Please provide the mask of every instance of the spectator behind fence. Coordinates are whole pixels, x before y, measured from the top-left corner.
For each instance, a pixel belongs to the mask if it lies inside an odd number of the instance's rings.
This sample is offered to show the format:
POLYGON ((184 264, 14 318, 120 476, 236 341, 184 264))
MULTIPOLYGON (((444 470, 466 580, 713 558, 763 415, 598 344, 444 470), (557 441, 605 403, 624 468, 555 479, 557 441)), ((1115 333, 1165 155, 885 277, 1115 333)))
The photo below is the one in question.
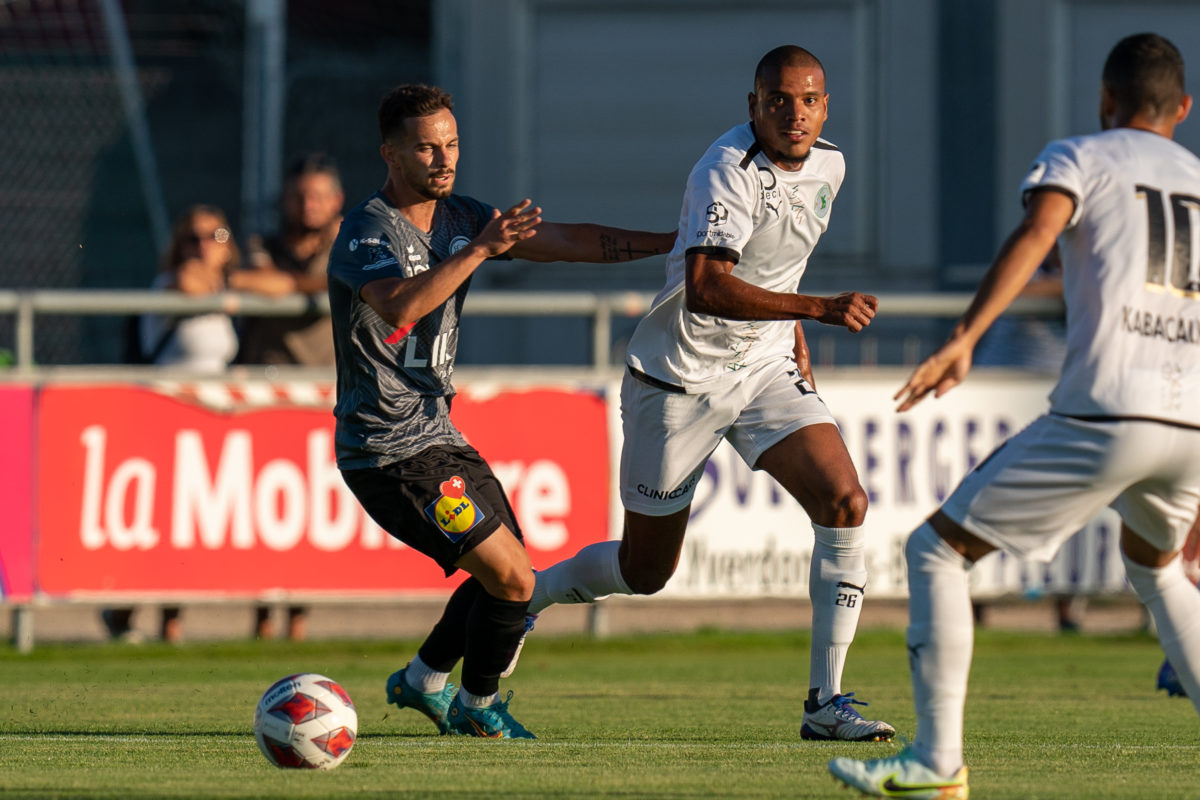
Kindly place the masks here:
MULTIPOLYGON (((286 172, 280 200, 281 228, 277 234, 264 239, 252 238, 248 247, 250 266, 238 277, 255 280, 252 290, 274 296, 298 293, 309 295, 322 294, 327 290, 326 269, 331 249, 341 224, 344 195, 339 172, 333 160, 322 153, 311 153, 294 160, 286 172)), ((245 319, 237 362, 247 364, 332 366, 334 362, 332 331, 329 317, 314 310, 298 316, 272 317, 250 317, 245 319)), ((307 609, 300 604, 287 607, 287 638, 302 641, 306 635, 307 609)), ((270 606, 260 605, 255 610, 254 637, 262 639, 274 638, 270 606)))
MULTIPOLYGON (((320 152, 299 157, 288 167, 280 199, 281 229, 277 234, 261 240, 251 238, 248 249, 250 266, 242 278, 253 278, 255 285, 250 289, 275 296, 297 293, 309 295, 323 294, 327 289, 326 268, 333 242, 339 230, 344 198, 339 172, 333 160, 320 152)), ((314 310, 298 316, 274 317, 250 317, 245 320, 238 362, 248 364, 332 366, 334 361, 331 323, 328 316, 314 310)))
MULTIPOLYGON (((229 283, 240 262, 240 256, 225 214, 215 206, 193 205, 176 220, 161 268, 152 285, 156 289, 181 292, 192 297, 203 297, 237 287, 229 283)), ((227 313, 216 311, 177 316, 152 314, 141 315, 139 338, 144 362, 159 365, 185 368, 206 373, 221 373, 231 363, 238 350, 238 337, 232 320, 227 313)))

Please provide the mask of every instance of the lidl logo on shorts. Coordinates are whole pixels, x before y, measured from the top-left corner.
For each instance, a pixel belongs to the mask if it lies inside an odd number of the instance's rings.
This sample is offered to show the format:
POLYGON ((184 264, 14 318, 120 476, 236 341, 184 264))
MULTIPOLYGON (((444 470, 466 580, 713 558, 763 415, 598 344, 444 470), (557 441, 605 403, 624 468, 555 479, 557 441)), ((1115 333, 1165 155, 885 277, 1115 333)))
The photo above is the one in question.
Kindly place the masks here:
POLYGON ((817 217, 822 219, 826 217, 830 208, 832 197, 832 191, 831 187, 828 183, 824 183, 817 192, 814 202, 814 211, 817 217))
POLYGON ((468 494, 465 482, 462 478, 456 475, 445 481, 440 486, 441 496, 425 508, 425 512, 438 528, 453 542, 457 542, 486 516, 468 494))

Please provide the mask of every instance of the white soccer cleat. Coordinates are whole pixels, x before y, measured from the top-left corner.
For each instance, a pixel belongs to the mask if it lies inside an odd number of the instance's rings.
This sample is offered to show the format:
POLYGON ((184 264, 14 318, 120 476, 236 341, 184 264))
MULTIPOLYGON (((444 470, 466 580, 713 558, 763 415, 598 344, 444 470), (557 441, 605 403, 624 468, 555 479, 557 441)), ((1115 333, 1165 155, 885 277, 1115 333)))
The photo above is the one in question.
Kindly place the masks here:
POLYGON ((912 800, 968 800, 969 794, 967 766, 963 766, 950 778, 942 777, 922 763, 907 748, 896 755, 884 758, 866 761, 842 757, 833 759, 827 766, 835 779, 870 796, 897 798, 908 798, 912 800))
POLYGON ((886 722, 865 720, 851 704, 868 706, 866 702, 854 699, 853 692, 836 695, 824 704, 817 704, 818 689, 812 688, 804 705, 804 710, 801 737, 806 740, 831 740, 861 742, 876 741, 891 741, 897 731, 886 722))

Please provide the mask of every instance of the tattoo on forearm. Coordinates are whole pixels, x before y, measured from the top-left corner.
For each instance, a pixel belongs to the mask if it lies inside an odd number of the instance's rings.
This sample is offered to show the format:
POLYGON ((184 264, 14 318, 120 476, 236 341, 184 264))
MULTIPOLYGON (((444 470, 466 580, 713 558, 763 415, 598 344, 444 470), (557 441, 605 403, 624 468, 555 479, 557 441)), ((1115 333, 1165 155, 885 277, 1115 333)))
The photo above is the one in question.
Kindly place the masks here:
POLYGON ((601 259, 605 262, 629 261, 655 254, 661 251, 655 249, 644 250, 633 248, 631 241, 627 239, 622 243, 619 238, 604 232, 600 237, 601 259))

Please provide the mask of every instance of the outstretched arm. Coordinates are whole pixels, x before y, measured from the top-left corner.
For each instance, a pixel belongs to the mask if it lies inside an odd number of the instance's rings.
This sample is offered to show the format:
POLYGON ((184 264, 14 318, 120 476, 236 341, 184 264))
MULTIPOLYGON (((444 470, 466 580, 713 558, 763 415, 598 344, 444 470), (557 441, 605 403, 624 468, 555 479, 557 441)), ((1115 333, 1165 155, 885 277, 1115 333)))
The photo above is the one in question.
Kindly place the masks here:
POLYGON ((629 230, 588 223, 560 223, 542 222, 537 228, 537 235, 513 246, 509 252, 514 257, 537 262, 564 261, 597 263, 629 261, 669 252, 674 244, 677 232, 661 233, 629 230))
POLYGON ((1030 195, 1024 219, 1005 241, 984 278, 971 304, 945 343, 916 368, 906 384, 893 397, 901 402, 896 410, 904 411, 914 406, 931 392, 939 398, 963 380, 970 368, 974 347, 989 327, 1022 291, 1038 266, 1045 259, 1074 212, 1074 199, 1056 190, 1039 190, 1030 195))
POLYGON ((786 320, 811 319, 827 324, 845 327, 856 333, 868 325, 875 314, 878 302, 876 297, 855 292, 846 293, 832 297, 819 297, 767 290, 747 282, 733 275, 734 262, 720 255, 696 252, 688 255, 686 261, 686 303, 688 311, 737 320, 786 320))
POLYGON ((527 199, 502 213, 495 211, 493 218, 471 242, 456 253, 425 271, 408 278, 392 277, 369 282, 360 289, 361 298, 386 321, 399 328, 412 324, 444 303, 485 260, 508 251, 517 243, 535 236, 541 210, 527 199))

